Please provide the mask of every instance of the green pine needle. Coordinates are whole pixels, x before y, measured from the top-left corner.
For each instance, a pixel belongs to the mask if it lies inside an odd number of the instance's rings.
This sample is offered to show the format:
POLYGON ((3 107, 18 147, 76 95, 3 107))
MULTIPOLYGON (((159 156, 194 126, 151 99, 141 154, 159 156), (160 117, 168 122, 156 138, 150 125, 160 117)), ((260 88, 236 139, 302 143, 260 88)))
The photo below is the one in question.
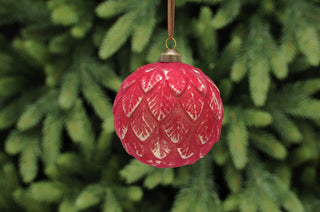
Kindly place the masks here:
POLYGON ((105 212, 121 212, 123 211, 121 207, 120 202, 119 202, 114 194, 114 193, 109 187, 106 191, 105 199, 104 202, 102 211, 105 212))
POLYGON ((50 109, 56 105, 57 92, 53 91, 52 91, 40 98, 33 104, 27 107, 25 111, 19 119, 17 125, 17 126, 19 130, 26 130, 31 128, 35 126, 40 122, 43 117, 50 109))
POLYGON ((19 167, 23 182, 28 183, 32 182, 36 177, 38 173, 39 166, 38 165, 38 158, 40 151, 39 140, 41 139, 35 135, 31 135, 27 137, 26 136, 24 142, 26 142, 26 145, 22 152, 21 151, 19 167))
POLYGON ((82 210, 98 204, 102 201, 104 194, 104 190, 103 186, 98 184, 99 185, 90 185, 85 188, 80 194, 77 198, 75 202, 75 206, 78 210, 82 210))
POLYGON ((138 53, 142 52, 142 51, 150 41, 156 23, 155 12, 154 10, 151 10, 148 15, 149 18, 145 19, 146 18, 142 18, 141 21, 137 21, 138 24, 134 27, 133 31, 132 44, 132 51, 138 53))
POLYGON ((99 55, 101 59, 106 59, 113 55, 127 40, 129 37, 131 33, 134 21, 137 16, 137 12, 132 12, 126 14, 119 18, 115 24, 109 29, 104 38, 99 51, 99 55))
POLYGON ((227 138, 227 140, 232 159, 234 164, 237 169, 243 169, 245 166, 248 160, 247 156, 248 144, 248 132, 244 122, 238 118, 235 112, 232 112, 232 114, 230 114, 232 122, 229 123, 229 128, 227 138))
POLYGON ((68 72, 64 77, 60 92, 59 97, 59 103, 61 107, 65 109, 69 109, 72 107, 76 100, 77 99, 80 82, 80 77, 78 72, 68 72))
POLYGON ((44 123, 42 131, 43 136, 42 140, 42 144, 43 158, 46 164, 49 165, 55 163, 55 162, 57 158, 60 153, 61 143, 61 139, 63 127, 63 121, 61 115, 56 113, 51 113, 45 118, 44 123))
POLYGON ((39 182, 32 184, 32 185, 29 189, 29 193, 31 197, 32 198, 38 201, 51 203, 60 201, 60 200, 63 195, 64 189, 62 184, 61 183, 57 183, 46 181, 41 181, 43 182, 39 182))
POLYGON ((269 64, 266 58, 258 58, 250 63, 249 64, 249 83, 251 96, 253 101, 256 106, 263 106, 266 102, 269 89, 270 85, 270 81, 269 68, 269 64))
POLYGON ((232 0, 230 1, 224 1, 221 6, 220 8, 214 17, 212 21, 212 24, 214 28, 219 29, 225 26, 234 20, 239 13, 240 12, 241 2, 236 0, 232 0))
POLYGON ((287 155, 287 151, 285 147, 278 141, 276 139, 273 135, 268 133, 261 130, 257 130, 255 131, 251 131, 249 135, 250 139, 252 140, 252 144, 259 149, 259 150, 268 154, 272 157, 276 159, 285 159, 287 155))
POLYGON ((131 162, 120 171, 120 176, 125 179, 128 184, 135 182, 139 180, 146 175, 152 172, 155 168, 142 163, 137 160, 131 160, 131 162))

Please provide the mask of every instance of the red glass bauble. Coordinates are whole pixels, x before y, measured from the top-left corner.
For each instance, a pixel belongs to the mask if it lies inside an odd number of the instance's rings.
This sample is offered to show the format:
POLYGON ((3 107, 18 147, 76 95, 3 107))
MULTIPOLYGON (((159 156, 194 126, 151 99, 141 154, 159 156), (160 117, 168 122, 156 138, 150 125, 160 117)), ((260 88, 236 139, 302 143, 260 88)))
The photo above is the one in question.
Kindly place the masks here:
POLYGON ((199 69, 184 63, 178 62, 171 62, 169 63, 159 62, 140 67, 136 71, 126 78, 122 84, 119 92, 116 97, 113 108, 115 130, 122 143, 123 146, 128 153, 143 163, 160 168, 175 167, 192 164, 207 154, 215 143, 219 140, 221 132, 222 121, 224 113, 219 91, 214 82, 199 69))

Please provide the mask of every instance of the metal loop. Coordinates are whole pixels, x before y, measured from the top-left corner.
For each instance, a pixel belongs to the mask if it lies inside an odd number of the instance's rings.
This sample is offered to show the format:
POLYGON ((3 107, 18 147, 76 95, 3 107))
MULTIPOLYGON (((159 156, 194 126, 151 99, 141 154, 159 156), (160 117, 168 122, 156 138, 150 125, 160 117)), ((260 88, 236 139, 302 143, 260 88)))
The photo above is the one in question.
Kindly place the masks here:
POLYGON ((167 49, 170 49, 168 46, 168 41, 171 40, 174 42, 174 47, 172 49, 175 49, 176 47, 176 40, 172 37, 170 40, 169 36, 166 40, 165 44, 167 49))

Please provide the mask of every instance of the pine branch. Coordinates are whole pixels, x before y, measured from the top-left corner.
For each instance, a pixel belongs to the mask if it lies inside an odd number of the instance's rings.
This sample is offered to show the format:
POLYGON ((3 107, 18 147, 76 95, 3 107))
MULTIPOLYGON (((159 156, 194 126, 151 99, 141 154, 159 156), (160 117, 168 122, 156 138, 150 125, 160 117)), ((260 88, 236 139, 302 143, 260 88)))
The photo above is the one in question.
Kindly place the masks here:
POLYGON ((125 191, 126 195, 127 196, 129 200, 136 202, 138 202, 142 200, 143 196, 143 191, 141 187, 139 186, 128 186, 130 187, 126 187, 125 191))
POLYGON ((128 184, 138 181, 146 175, 154 171, 154 167, 149 166, 140 162, 136 160, 131 160, 131 162, 123 168, 120 172, 120 176, 125 179, 128 184))
POLYGON ((132 51, 138 53, 142 52, 142 51, 146 46, 149 42, 153 33, 155 26, 156 23, 155 12, 154 10, 149 10, 147 16, 148 16, 147 20, 145 17, 140 17, 133 29, 132 44, 132 51))
POLYGON ((56 164, 68 174, 81 173, 83 170, 82 164, 86 161, 83 160, 80 155, 72 152, 68 152, 66 153, 60 154, 56 162, 56 164))
POLYGON ((249 62, 249 79, 250 93, 253 101, 256 106, 262 106, 265 104, 270 84, 269 68, 270 68, 267 60, 266 59, 261 57, 262 58, 258 58, 254 61, 249 62))
POLYGON ((209 7, 202 7, 199 15, 199 19, 194 23, 194 29, 200 45, 204 47, 201 52, 201 57, 205 63, 208 63, 209 69, 212 69, 214 65, 212 59, 213 58, 217 57, 217 36, 213 26, 211 24, 212 16, 213 16, 212 12, 209 7))
POLYGON ((260 210, 258 210, 259 206, 257 200, 257 195, 256 191, 254 187, 255 186, 253 181, 248 181, 247 179, 247 187, 242 193, 240 196, 240 205, 239 203, 240 212, 255 212, 260 210))
POLYGON ((228 187, 232 192, 232 193, 236 193, 239 192, 242 186, 243 181, 242 176, 240 171, 236 169, 232 163, 228 163, 225 169, 225 179, 227 183, 228 187))
POLYGON ((24 138, 29 136, 16 130, 14 131, 12 131, 5 142, 5 151, 9 154, 15 155, 19 153, 24 149, 27 144, 28 143, 24 142, 24 138))
POLYGON ((191 212, 212 211, 221 211, 221 206, 220 201, 214 190, 214 186, 211 177, 211 173, 207 171, 210 170, 209 167, 208 159, 205 158, 200 161, 200 167, 194 167, 197 169, 197 173, 191 182, 180 190, 175 200, 173 205, 172 212, 191 212))
POLYGON ((272 189, 279 195, 277 195, 279 199, 278 200, 284 207, 287 211, 292 212, 303 212, 305 211, 303 206, 302 204, 295 194, 291 191, 285 186, 276 178, 275 177, 270 179, 271 180, 270 184, 272 187, 272 189))
POLYGON ((81 192, 77 198, 75 202, 75 207, 79 210, 83 210, 95 205, 99 204, 102 200, 104 195, 104 188, 102 185, 98 184, 94 185, 89 185, 85 188, 81 192))
POLYGON ((248 132, 246 127, 244 121, 238 118, 237 114, 233 111, 230 114, 232 122, 229 123, 229 127, 227 136, 227 140, 232 159, 234 164, 237 169, 243 169, 245 166, 247 162, 248 158, 247 159, 248 141, 248 132))
POLYGON ((127 9, 129 5, 132 1, 126 0, 117 0, 119 1, 113 0, 109 1, 105 1, 99 4, 95 11, 98 17, 103 18, 109 18, 122 13, 127 9))
POLYGON ((74 142, 79 144, 83 153, 88 157, 92 154, 92 151, 94 148, 93 144, 94 140, 94 135, 91 123, 89 118, 80 100, 78 100, 75 105, 72 111, 68 111, 68 113, 66 119, 66 125, 67 131, 69 135, 74 142))
POLYGON ((277 49, 277 51, 273 53, 272 52, 271 59, 271 63, 272 69, 271 69, 274 75, 279 79, 285 79, 288 75, 288 70, 289 72, 287 61, 287 56, 279 49, 277 49))
POLYGON ((250 139, 252 140, 252 144, 261 151, 262 151, 268 154, 273 158, 282 160, 286 158, 287 154, 287 151, 285 147, 278 141, 276 139, 273 135, 268 133, 261 130, 254 130, 256 131, 251 130, 249 134, 250 139))
POLYGON ((255 194, 251 194, 251 195, 255 195, 254 200, 257 204, 261 211, 265 211, 266 212, 270 211, 281 212, 279 199, 277 199, 274 193, 274 191, 272 191, 272 185, 271 185, 266 181, 270 178, 269 174, 263 171, 262 170, 257 163, 251 163, 249 168, 248 171, 249 179, 251 186, 254 186, 248 191, 255 192, 255 194))
POLYGON ((227 25, 233 21, 239 13, 240 11, 241 5, 241 1, 233 0, 229 1, 223 1, 221 6, 216 14, 213 19, 211 24, 212 24, 214 28, 219 29, 227 25))
POLYGON ((110 103, 108 102, 107 98, 101 88, 91 77, 84 69, 83 71, 81 71, 82 91, 86 99, 91 105, 95 111, 98 116, 103 120, 111 116, 112 118, 112 107, 110 103))
POLYGON ((180 190, 175 199, 174 205, 173 206, 171 212, 184 212, 191 211, 190 209, 195 201, 195 198, 193 193, 190 187, 185 187, 180 190))
POLYGON ((310 148, 306 146, 301 146, 293 150, 290 156, 290 160, 291 158, 290 164, 294 167, 301 165, 308 162, 309 161, 311 161, 315 159, 315 155, 313 150, 310 148))
POLYGON ((122 209, 119 202, 116 198, 113 192, 109 187, 106 191, 105 200, 104 199, 103 210, 101 211, 106 212, 122 212, 122 209))
POLYGON ((261 127, 265 127, 271 124, 272 122, 272 116, 267 112, 261 110, 253 109, 246 109, 244 112, 244 119, 247 126, 261 127))
POLYGON ((75 208, 74 206, 75 204, 73 199, 69 198, 64 198, 59 205, 59 212, 77 212, 76 206, 75 208))
POLYGON ((104 38, 99 51, 99 55, 101 59, 106 59, 108 58, 112 55, 126 42, 130 35, 132 30, 132 28, 137 16, 137 12, 130 12, 120 17, 114 25, 109 29, 104 38))
POLYGON ((76 100, 78 95, 79 90, 80 80, 79 72, 72 71, 72 72, 67 73, 63 78, 60 92, 59 97, 59 104, 62 108, 66 109, 70 109, 72 107, 76 100))
POLYGON ((223 203, 223 211, 227 212, 232 211, 239 211, 239 195, 237 194, 231 194, 229 195, 228 195, 223 203))
POLYGON ((55 91, 51 91, 46 95, 45 95, 40 98, 33 104, 27 107, 25 111, 18 120, 17 127, 20 130, 26 130, 31 128, 37 125, 41 120, 46 113, 55 106, 56 106, 57 93, 55 91))
POLYGON ((283 112, 274 109, 271 113, 273 118, 273 122, 272 125, 277 132, 279 133, 282 138, 290 142, 297 143, 301 141, 302 139, 302 135, 300 131, 292 120, 290 120, 283 112))
POLYGON ((80 39, 85 37, 88 32, 89 32, 92 27, 93 24, 91 18, 88 17, 86 20, 83 20, 76 24, 71 28, 71 35, 75 38, 80 39))
POLYGON ((298 18, 295 11, 288 7, 287 7, 284 13, 283 27, 281 41, 280 51, 284 56, 287 62, 292 62, 292 61, 297 54, 298 50, 296 46, 295 37, 294 35, 296 27, 296 23, 298 18))
POLYGON ((18 205, 22 207, 27 211, 40 212, 47 211, 49 210, 49 206, 47 204, 38 202, 31 198, 27 191, 26 191, 21 188, 17 189, 16 189, 13 194, 15 201, 18 205))
POLYGON ((240 82, 243 78, 247 72, 247 60, 245 56, 243 56, 241 57, 236 59, 236 60, 233 64, 231 68, 231 72, 230 77, 234 82, 240 82))
POLYGON ((312 119, 316 119, 315 120, 320 118, 320 102, 319 100, 311 99, 306 99, 306 100, 299 102, 299 104, 292 108, 288 108, 286 111, 286 113, 287 113, 294 116, 299 117, 312 119))
POLYGON ((300 91, 302 93, 306 95, 312 95, 319 91, 320 91, 320 79, 318 78, 314 79, 310 79, 303 81, 299 81, 294 84, 294 86, 298 88, 300 91))
POLYGON ((0 168, 1 166, 0 175, 0 210, 3 211, 13 211, 18 210, 14 201, 12 195, 7 195, 10 194, 14 190, 18 188, 19 184, 18 174, 15 169, 14 164, 9 161, 3 162, 5 161, 1 161, 3 155, 0 152, 0 168), (4 162, 3 164, 1 163, 4 162))
POLYGON ((149 189, 153 189, 154 188, 160 184, 165 185, 169 185, 173 182, 174 178, 174 173, 172 169, 158 169, 153 172, 147 175, 144 181, 144 186, 149 189))
POLYGON ((285 186, 289 188, 289 187, 291 183, 292 177, 292 172, 291 168, 287 166, 288 165, 283 163, 278 165, 275 169, 275 173, 280 182, 285 186))
POLYGON ((63 127, 63 119, 60 114, 54 113, 50 113, 46 118, 43 125, 42 132, 43 137, 42 140, 42 156, 44 161, 46 165, 54 164, 57 158, 60 153, 61 145, 61 139, 63 127))
POLYGON ((69 33, 61 33, 63 34, 59 34, 51 38, 49 44, 49 50, 51 53, 58 54, 65 54, 69 52, 71 50, 67 47, 70 47, 73 42, 72 38, 69 33))
POLYGON ((114 70, 106 64, 102 64, 97 61, 93 60, 89 60, 84 64, 83 65, 87 67, 85 69, 89 71, 91 73, 90 74, 94 80, 103 86, 114 91, 119 91, 122 81, 122 79, 114 73, 114 70))
POLYGON ((39 144, 40 138, 36 135, 35 134, 28 136, 24 137, 24 142, 26 142, 26 146, 25 147, 22 151, 20 157, 19 165, 20 173, 22 177, 22 179, 25 183, 29 183, 33 181, 36 177, 37 176, 39 167, 38 166, 38 159, 40 152, 40 148, 39 144))
POLYGON ((238 80, 241 79, 243 70, 243 66, 246 60, 249 72, 249 85, 251 97, 256 107, 257 106, 262 106, 265 104, 267 97, 271 81, 270 74, 271 65, 269 61, 273 56, 276 49, 275 43, 270 33, 267 25, 257 17, 253 17, 251 21, 250 30, 247 40, 243 44, 243 54, 240 58, 244 61, 235 61, 239 63, 235 65, 234 70, 235 72, 240 67, 240 74, 234 79, 238 80))
POLYGON ((60 24, 64 26, 69 26, 74 24, 78 22, 80 18, 79 15, 77 8, 74 5, 62 4, 54 8, 51 14, 51 20, 56 24, 60 24))
POLYGON ((296 36, 298 47, 299 45, 300 50, 304 53, 308 60, 310 64, 315 65, 313 66, 319 65, 320 61, 320 41, 319 34, 314 27, 310 26, 306 26, 302 27, 302 26, 297 28, 295 36, 296 36))
POLYGON ((49 202, 47 203, 59 202, 65 190, 64 185, 60 183, 47 181, 40 181, 42 182, 33 183, 31 186, 28 190, 28 192, 31 198, 37 201, 42 202, 49 202))
POLYGON ((34 93, 30 91, 31 93, 31 95, 24 95, 14 100, 1 109, 0 114, 0 129, 4 129, 10 127, 15 124, 21 115, 21 114, 24 110, 26 105, 30 104, 30 102, 34 97, 34 93))

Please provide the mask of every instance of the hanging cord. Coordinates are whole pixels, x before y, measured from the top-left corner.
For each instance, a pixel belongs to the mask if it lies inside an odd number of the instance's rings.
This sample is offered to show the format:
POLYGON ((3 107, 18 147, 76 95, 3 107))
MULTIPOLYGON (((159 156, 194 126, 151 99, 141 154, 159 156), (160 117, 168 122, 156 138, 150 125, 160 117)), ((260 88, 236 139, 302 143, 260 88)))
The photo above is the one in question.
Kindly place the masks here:
POLYGON ((173 62, 181 62, 181 54, 175 49, 176 47, 176 41, 174 38, 174 26, 175 6, 175 0, 168 0, 168 37, 166 40, 165 44, 167 49, 163 52, 161 53, 160 58, 160 62, 164 62, 168 63, 173 62), (174 42, 174 46, 173 48, 169 48, 168 45, 168 41, 171 40, 174 42))
POLYGON ((175 11, 175 0, 168 0, 168 37, 171 41, 173 39, 174 35, 174 27, 175 11))
POLYGON ((168 0, 168 37, 166 41, 166 46, 169 50, 168 43, 169 42, 167 41, 172 40, 174 41, 174 45, 173 50, 176 46, 176 40, 174 38, 174 27, 175 11, 175 0, 168 0))

